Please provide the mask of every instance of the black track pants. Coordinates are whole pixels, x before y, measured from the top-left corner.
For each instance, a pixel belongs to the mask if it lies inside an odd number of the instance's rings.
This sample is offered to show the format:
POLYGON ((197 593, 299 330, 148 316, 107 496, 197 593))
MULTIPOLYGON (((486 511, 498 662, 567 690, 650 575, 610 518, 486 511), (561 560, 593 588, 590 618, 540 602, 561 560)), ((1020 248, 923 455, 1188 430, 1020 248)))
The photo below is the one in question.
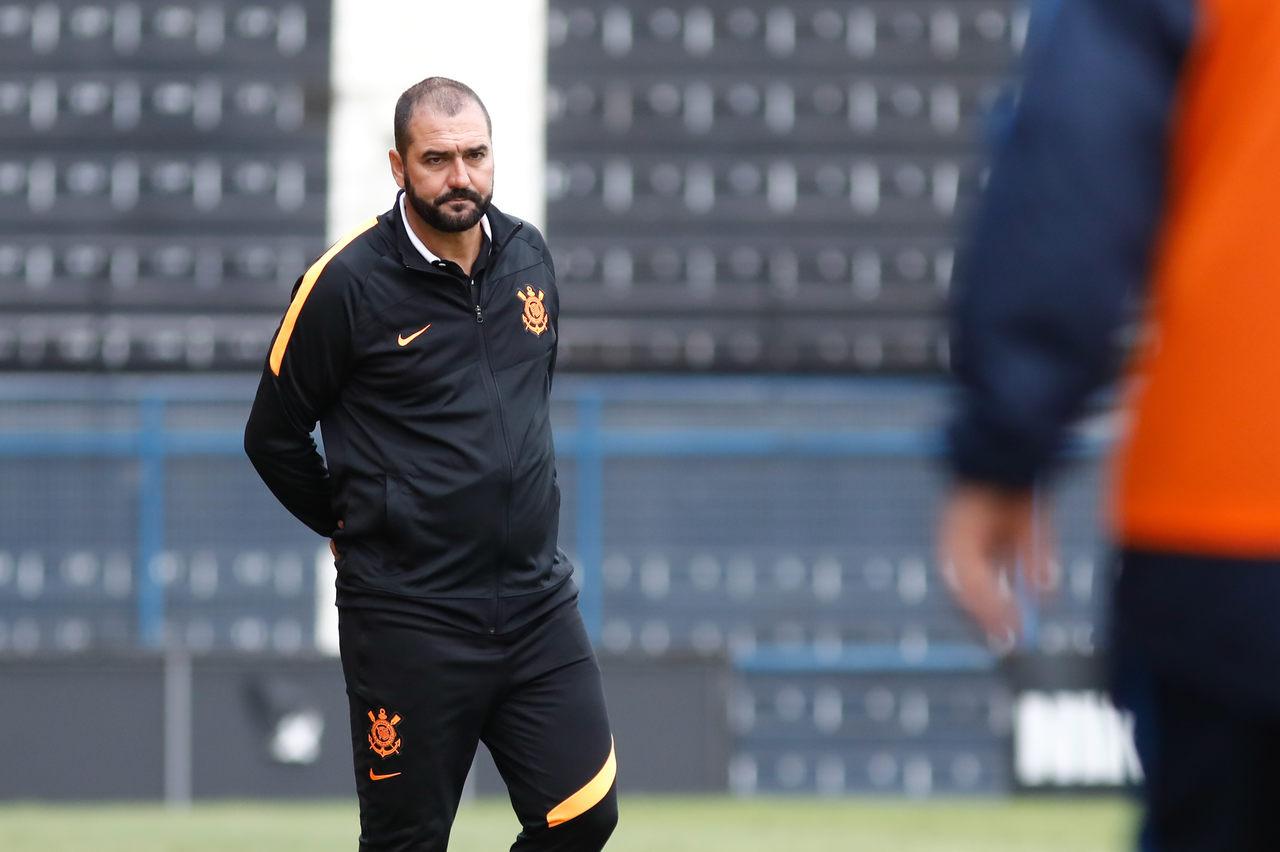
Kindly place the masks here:
POLYGON ((614 754, 599 670, 574 601, 515 633, 502 637, 460 632, 411 614, 348 608, 340 612, 341 655, 349 699, 356 782, 360 806, 360 852, 443 852, 478 742, 486 743, 505 782, 522 828, 511 852, 596 852, 604 846, 617 821, 614 754))

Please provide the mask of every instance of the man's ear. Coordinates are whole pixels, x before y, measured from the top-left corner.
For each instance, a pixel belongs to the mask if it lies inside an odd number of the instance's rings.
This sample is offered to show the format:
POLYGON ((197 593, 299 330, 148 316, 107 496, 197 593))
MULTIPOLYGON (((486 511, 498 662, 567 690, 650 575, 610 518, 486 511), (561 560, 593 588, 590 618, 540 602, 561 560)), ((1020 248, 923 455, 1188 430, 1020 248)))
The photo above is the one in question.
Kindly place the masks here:
POLYGON ((405 187, 404 172, 404 163, 398 151, 394 147, 388 151, 389 162, 392 174, 398 186, 402 189, 405 187))

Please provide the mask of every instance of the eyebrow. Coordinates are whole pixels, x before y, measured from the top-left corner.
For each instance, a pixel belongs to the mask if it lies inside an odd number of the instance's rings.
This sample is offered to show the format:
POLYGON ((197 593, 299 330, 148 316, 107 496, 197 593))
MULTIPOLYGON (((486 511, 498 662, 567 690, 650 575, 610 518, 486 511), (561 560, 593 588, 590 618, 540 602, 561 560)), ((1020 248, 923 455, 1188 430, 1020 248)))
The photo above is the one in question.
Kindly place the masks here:
MULTIPOLYGON (((451 150, 444 150, 428 149, 422 153, 421 158, 434 157, 449 157, 454 156, 455 151, 451 150)), ((489 150, 488 145, 478 145, 465 150, 463 155, 479 153, 484 153, 489 150)))

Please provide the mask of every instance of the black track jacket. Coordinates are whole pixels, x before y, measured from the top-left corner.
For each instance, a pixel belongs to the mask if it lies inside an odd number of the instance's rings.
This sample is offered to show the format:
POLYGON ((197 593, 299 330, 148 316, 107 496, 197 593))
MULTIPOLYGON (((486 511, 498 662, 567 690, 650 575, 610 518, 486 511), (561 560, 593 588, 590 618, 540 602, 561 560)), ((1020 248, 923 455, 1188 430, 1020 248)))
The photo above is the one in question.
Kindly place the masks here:
POLYGON ((289 308, 274 339, 246 428, 245 449, 260 476, 284 506, 316 532, 337 541, 338 605, 416 611, 468 630, 497 634, 513 630, 576 595, 569 562, 557 548, 559 500, 548 400, 556 356, 559 303, 551 257, 537 228, 489 208, 492 238, 473 268, 474 283, 452 262, 428 263, 409 240, 398 205, 333 245, 299 280, 289 308), (310 434, 319 420, 326 456, 321 458, 310 434))

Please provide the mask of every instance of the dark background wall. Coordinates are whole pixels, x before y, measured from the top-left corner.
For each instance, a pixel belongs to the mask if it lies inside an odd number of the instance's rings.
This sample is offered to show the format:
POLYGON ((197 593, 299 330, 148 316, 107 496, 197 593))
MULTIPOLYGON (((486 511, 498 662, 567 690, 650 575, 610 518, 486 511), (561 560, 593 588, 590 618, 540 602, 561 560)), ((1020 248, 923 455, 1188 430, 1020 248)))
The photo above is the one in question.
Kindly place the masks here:
MULTIPOLYGON (((84 655, 0 661, 0 793, 0 799, 160 799, 168 793, 179 798, 304 798, 352 795, 354 787, 346 700, 339 663, 331 658, 216 656, 206 658, 84 655), (323 722, 314 758, 302 763, 281 763, 271 745, 281 719, 291 714, 315 712, 323 722), (184 706, 190 709, 189 725, 182 719, 184 706)), ((722 660, 689 657, 654 660, 620 657, 601 660, 617 746, 621 781, 629 791, 712 791, 725 789, 730 740, 726 721, 727 667, 722 660)), ((486 752, 478 757, 471 788, 480 793, 498 793, 504 789, 486 752)))

